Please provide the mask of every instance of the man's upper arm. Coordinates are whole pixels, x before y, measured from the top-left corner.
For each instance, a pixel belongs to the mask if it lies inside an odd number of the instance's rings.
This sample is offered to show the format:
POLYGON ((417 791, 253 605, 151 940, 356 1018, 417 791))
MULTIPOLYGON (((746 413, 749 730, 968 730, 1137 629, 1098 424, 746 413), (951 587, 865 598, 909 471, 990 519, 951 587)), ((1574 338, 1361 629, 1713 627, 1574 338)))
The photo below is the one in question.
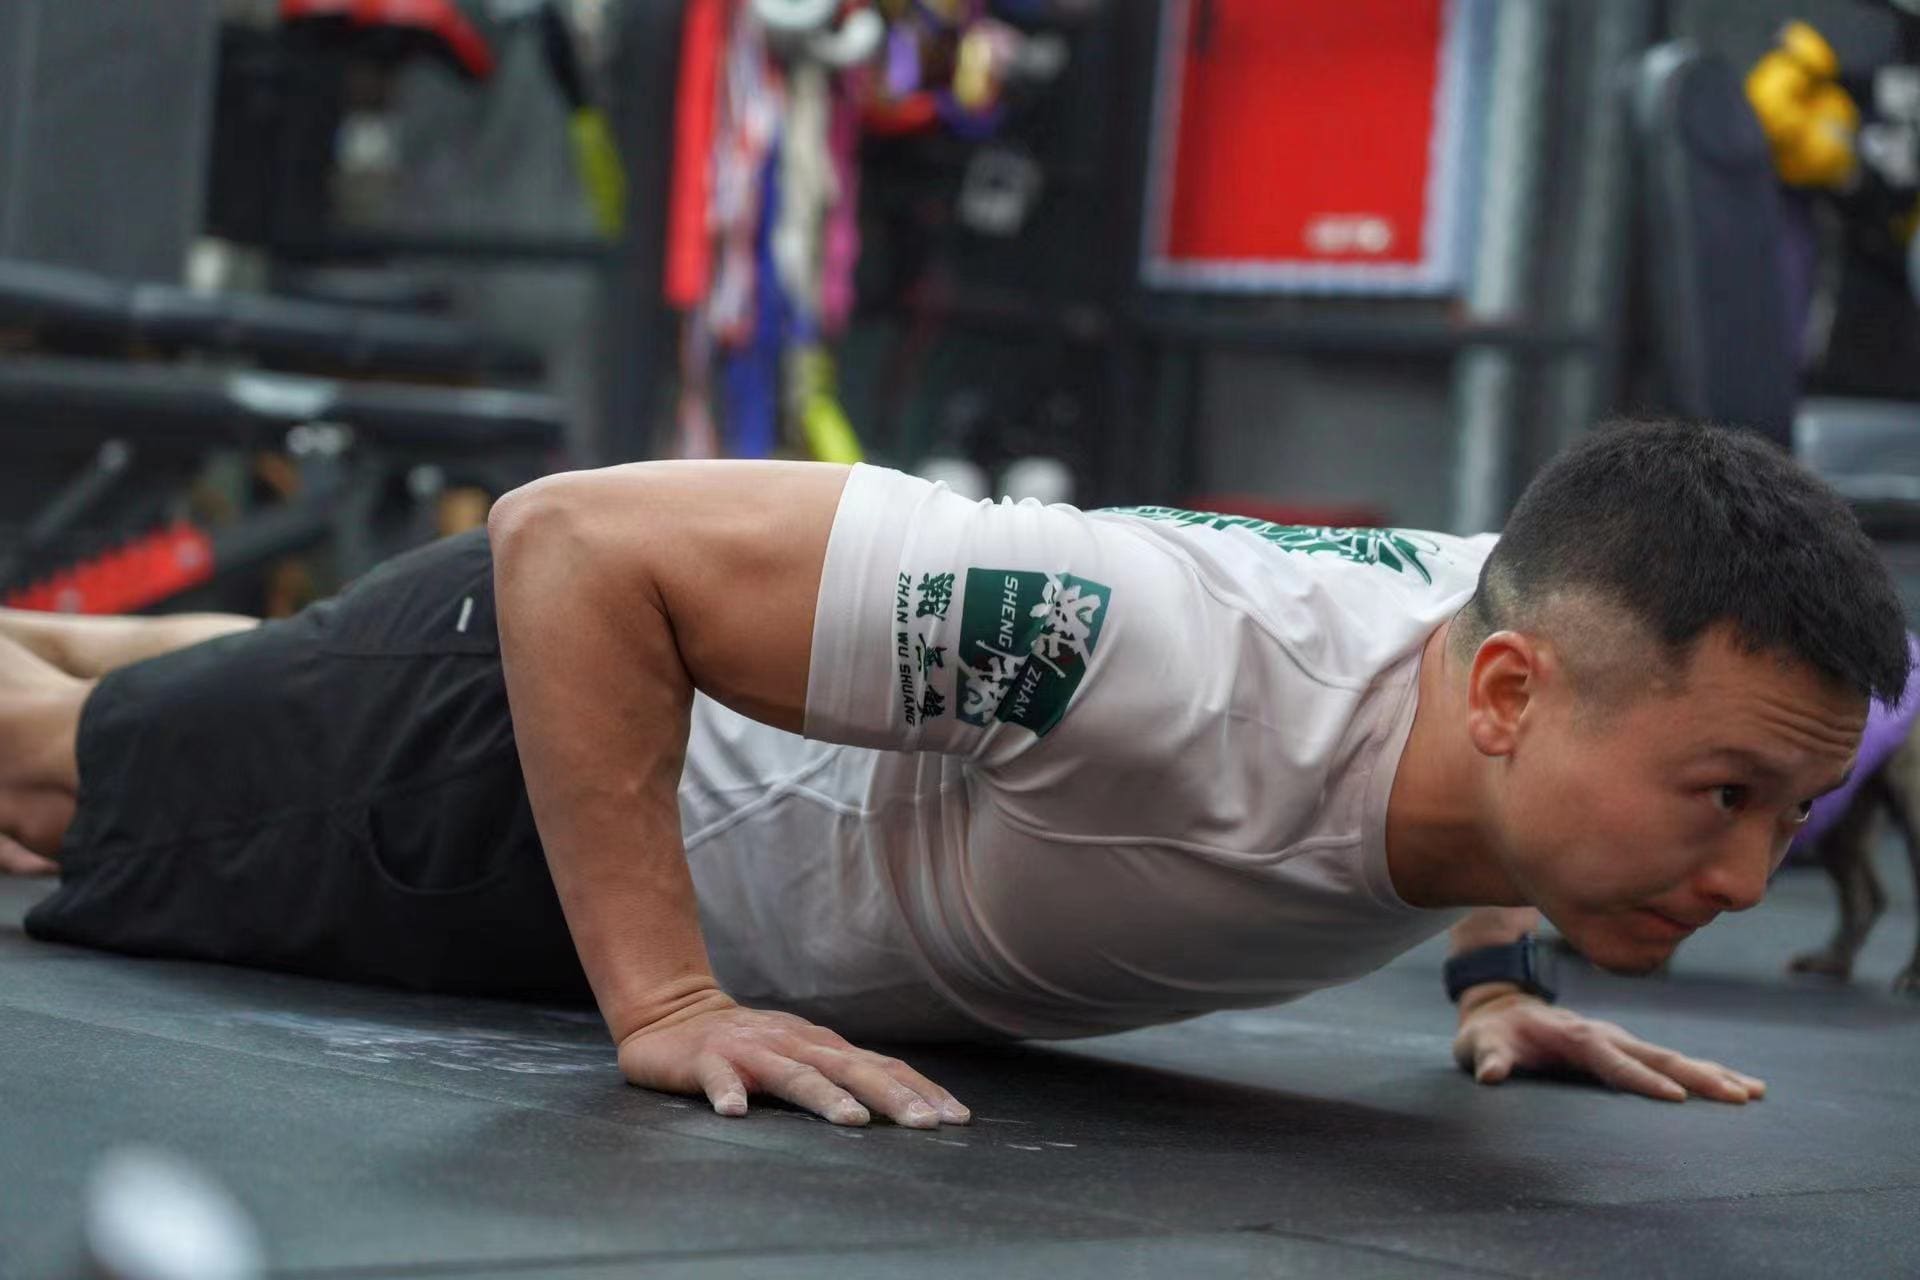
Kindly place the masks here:
POLYGON ((1063 766, 1089 752, 1116 766, 1137 755, 1144 769, 1159 770, 1165 736, 1208 717, 1231 673, 1190 661, 1196 617, 1187 573, 1173 559, 1151 553, 1123 529, 1063 507, 975 502, 896 471, 812 463, 646 463, 549 478, 503 500, 494 519, 497 543, 508 557, 513 528, 546 525, 543 543, 575 548, 541 557, 552 572, 583 564, 579 590, 615 615, 650 606, 663 612, 694 687, 746 716, 818 739, 884 749, 958 754, 995 768, 1039 753, 1063 766), (1163 737, 1150 744, 1137 730, 1153 724, 1163 737))
POLYGON ((504 548, 521 532, 539 529, 566 541, 579 565, 579 585, 609 610, 657 608, 668 618, 678 651, 695 688, 747 716, 797 733, 804 724, 814 619, 826 549, 849 469, 816 463, 742 461, 723 463, 649 462, 549 477, 500 500, 491 523, 496 546, 504 548))

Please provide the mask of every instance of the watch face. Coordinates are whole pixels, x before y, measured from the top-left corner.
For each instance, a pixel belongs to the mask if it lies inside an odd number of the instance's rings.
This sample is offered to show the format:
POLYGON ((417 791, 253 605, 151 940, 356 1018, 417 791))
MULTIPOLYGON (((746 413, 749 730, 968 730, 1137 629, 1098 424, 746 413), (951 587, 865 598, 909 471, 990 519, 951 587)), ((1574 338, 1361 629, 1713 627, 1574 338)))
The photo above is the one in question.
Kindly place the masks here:
POLYGON ((1552 980, 1553 964, 1536 948, 1530 948, 1526 960, 1527 976, 1523 984, 1534 994, 1551 1003, 1557 998, 1557 988, 1552 980))
POLYGON ((1514 945, 1514 952, 1523 976, 1522 981, 1530 986, 1537 983, 1540 974, 1537 948, 1532 937, 1528 935, 1521 938, 1514 945))

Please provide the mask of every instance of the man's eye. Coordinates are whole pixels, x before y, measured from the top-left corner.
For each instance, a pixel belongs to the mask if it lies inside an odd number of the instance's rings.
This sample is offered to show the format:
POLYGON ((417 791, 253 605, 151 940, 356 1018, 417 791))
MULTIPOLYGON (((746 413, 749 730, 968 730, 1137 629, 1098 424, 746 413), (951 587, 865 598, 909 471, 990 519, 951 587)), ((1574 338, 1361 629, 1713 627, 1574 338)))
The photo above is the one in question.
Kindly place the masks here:
POLYGON ((1717 805, 1727 812, 1735 812, 1745 804, 1749 789, 1740 785, 1725 785, 1713 788, 1713 794, 1717 805))

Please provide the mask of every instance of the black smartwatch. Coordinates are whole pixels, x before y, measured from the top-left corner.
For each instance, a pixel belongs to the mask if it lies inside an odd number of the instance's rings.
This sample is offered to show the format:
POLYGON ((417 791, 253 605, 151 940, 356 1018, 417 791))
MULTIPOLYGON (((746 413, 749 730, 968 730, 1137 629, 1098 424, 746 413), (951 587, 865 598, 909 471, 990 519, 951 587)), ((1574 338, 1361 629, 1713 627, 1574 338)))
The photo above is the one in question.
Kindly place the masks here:
POLYGON ((1457 1004, 1463 992, 1474 986, 1491 982, 1509 982, 1550 1004, 1557 999, 1557 992, 1548 982, 1542 966, 1542 955, 1532 934, 1526 934, 1514 942, 1479 948, 1451 957, 1445 962, 1443 973, 1448 999, 1457 1004))

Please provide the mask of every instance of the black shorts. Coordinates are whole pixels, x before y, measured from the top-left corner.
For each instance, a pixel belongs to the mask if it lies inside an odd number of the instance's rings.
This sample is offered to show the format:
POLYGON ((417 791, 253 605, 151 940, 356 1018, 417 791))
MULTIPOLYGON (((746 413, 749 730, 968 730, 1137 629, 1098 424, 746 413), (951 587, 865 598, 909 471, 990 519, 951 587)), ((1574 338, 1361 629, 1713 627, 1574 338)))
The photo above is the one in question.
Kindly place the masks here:
POLYGON ((294 616, 127 667, 105 677, 85 705, 78 734, 79 804, 61 853, 60 887, 28 913, 26 930, 38 938, 140 955, 212 960, 416 990, 571 1002, 591 999, 546 866, 522 780, 499 657, 488 542, 480 529, 407 554, 376 569, 341 595, 294 616))

